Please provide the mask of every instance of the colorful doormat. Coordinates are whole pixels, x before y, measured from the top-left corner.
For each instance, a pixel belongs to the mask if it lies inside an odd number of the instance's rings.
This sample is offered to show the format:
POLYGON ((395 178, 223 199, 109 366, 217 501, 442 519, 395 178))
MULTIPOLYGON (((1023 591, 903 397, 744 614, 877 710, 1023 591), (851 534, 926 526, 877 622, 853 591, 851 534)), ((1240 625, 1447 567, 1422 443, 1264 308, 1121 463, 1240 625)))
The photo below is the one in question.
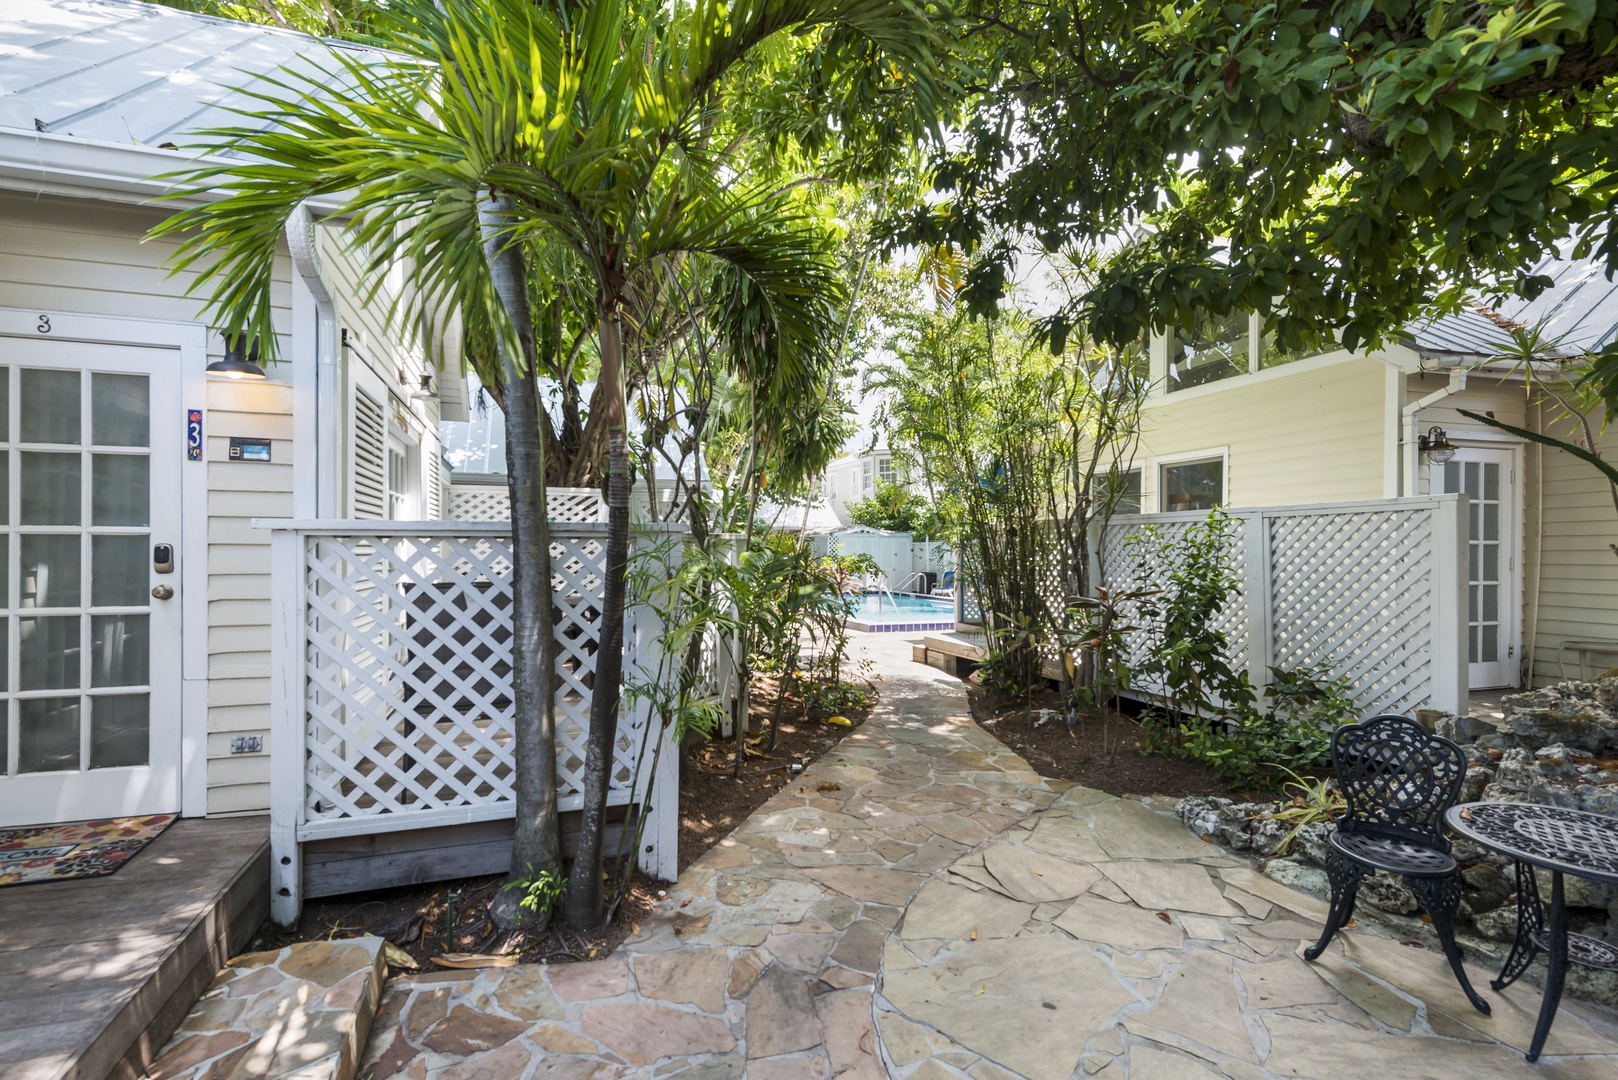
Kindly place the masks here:
POLYGON ((101 876, 115 872, 170 825, 178 815, 164 814, 0 830, 0 886, 101 876))

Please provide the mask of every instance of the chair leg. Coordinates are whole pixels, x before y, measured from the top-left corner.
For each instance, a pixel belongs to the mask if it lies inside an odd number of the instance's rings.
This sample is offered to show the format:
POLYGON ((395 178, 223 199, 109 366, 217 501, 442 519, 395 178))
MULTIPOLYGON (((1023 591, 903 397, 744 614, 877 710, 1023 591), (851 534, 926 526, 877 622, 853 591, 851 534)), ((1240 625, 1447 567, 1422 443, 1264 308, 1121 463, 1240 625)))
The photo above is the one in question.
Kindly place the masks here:
POLYGON ((1331 890, 1330 906, 1324 930, 1316 944, 1305 950, 1304 957, 1310 961, 1317 960, 1338 930, 1347 924, 1352 916, 1360 883, 1368 871, 1334 849, 1327 849, 1326 868, 1331 890))
POLYGON ((1405 882, 1432 919, 1432 924, 1458 983, 1474 1007, 1486 1016, 1491 1013, 1491 1007, 1472 986, 1464 969, 1462 956, 1454 937, 1454 923, 1462 893, 1461 880, 1458 873, 1436 878, 1405 877, 1405 882))

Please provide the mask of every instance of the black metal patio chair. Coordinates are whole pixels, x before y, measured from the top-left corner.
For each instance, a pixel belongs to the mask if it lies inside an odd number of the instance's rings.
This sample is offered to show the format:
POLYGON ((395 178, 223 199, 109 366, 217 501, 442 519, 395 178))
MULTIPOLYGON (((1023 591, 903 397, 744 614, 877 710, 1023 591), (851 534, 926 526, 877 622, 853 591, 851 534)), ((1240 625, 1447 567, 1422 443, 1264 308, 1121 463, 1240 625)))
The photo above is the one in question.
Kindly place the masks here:
POLYGON ((1454 923, 1462 892, 1459 868, 1443 830, 1443 813, 1457 802, 1467 766, 1465 755, 1455 743, 1400 715, 1382 715, 1336 730, 1330 748, 1336 783, 1348 806, 1329 835, 1326 865, 1332 898, 1325 928, 1318 942, 1305 951, 1305 958, 1314 961, 1352 916, 1361 881, 1377 871, 1400 875, 1430 918, 1454 974, 1473 1006, 1486 1015, 1491 1007, 1470 985, 1454 935, 1454 923))

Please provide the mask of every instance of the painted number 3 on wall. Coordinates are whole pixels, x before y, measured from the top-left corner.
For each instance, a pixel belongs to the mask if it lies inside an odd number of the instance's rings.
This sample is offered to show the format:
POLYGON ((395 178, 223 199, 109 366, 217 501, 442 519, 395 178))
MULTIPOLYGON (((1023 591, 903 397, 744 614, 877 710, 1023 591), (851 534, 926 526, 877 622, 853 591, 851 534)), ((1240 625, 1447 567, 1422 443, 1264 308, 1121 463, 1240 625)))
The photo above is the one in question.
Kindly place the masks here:
POLYGON ((38 318, 37 332, 43 334, 48 334, 52 332, 52 328, 49 315, 39 315, 38 318))

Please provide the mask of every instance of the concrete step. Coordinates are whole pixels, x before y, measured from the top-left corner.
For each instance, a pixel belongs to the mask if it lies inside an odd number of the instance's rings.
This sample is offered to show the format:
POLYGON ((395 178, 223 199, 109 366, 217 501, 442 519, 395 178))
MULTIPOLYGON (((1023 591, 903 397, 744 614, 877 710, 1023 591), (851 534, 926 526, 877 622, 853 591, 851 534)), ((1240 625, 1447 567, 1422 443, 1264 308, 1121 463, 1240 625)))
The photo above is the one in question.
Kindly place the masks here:
POLYGON ((251 953, 234 959, 221 971, 147 1073, 150 1080, 277 1080, 353 1080, 380 999, 387 971, 381 938, 368 936, 354 939, 299 943, 274 952, 251 953))

